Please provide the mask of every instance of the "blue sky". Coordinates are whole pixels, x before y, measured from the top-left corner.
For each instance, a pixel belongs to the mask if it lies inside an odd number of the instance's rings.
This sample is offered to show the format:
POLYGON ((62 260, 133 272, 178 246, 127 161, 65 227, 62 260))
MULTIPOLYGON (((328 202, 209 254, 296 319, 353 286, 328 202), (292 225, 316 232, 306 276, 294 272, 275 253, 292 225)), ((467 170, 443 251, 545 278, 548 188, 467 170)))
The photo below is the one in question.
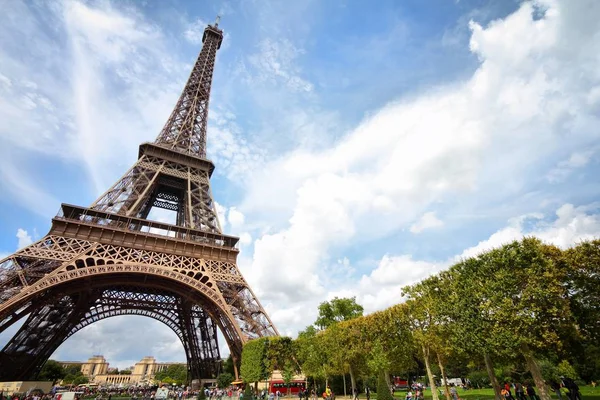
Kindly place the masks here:
MULTIPOLYGON (((144 2, 103 1, 9 2, 0 18, 0 252, 3 256, 44 236, 61 202, 88 205, 135 161, 138 143, 155 139, 176 101, 200 49, 203 28, 219 14, 226 38, 218 55, 211 97, 208 151, 217 168, 211 184, 225 232, 241 236, 240 268, 282 333, 292 335, 315 320, 318 303, 336 296, 355 296, 369 313, 401 301, 400 288, 451 265, 457 259, 532 233, 563 248, 600 234, 599 194, 600 30, 600 5, 593 1, 411 1, 352 1, 144 2)), ((113 365, 127 366, 150 353, 161 360, 183 360, 183 352, 173 333, 159 323, 139 317, 118 317, 94 324, 67 341, 53 358, 83 359, 102 351, 113 365)))

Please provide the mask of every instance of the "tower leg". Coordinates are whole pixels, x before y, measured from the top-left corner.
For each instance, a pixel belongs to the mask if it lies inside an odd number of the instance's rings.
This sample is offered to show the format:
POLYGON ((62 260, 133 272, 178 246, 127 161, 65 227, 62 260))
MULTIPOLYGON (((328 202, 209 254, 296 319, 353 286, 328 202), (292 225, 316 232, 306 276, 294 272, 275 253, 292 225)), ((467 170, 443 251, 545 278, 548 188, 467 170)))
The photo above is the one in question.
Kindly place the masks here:
POLYGON ((62 297, 55 302, 46 304, 32 312, 17 333, 6 345, 0 354, 0 366, 10 366, 10 368, 0 368, 0 381, 35 380, 45 362, 64 340, 70 330, 85 314, 93 301, 93 294, 86 292, 62 297))
POLYGON ((190 381, 203 378, 210 378, 215 377, 218 372, 217 365, 220 360, 219 350, 216 335, 216 326, 212 321, 209 315, 201 308, 188 302, 184 302, 181 306, 180 311, 181 319, 180 317, 181 329, 185 338, 184 343, 188 364, 188 377, 190 381))

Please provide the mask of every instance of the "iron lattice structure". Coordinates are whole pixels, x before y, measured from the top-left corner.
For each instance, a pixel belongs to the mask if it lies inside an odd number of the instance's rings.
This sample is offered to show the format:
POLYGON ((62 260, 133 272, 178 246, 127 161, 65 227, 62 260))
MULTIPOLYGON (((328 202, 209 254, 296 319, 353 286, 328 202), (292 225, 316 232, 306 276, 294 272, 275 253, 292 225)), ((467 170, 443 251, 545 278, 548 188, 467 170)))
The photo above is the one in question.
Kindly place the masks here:
POLYGON ((23 317, 25 322, 0 353, 0 382, 34 379, 47 359, 66 339, 86 326, 102 319, 120 315, 143 315, 164 323, 174 331, 183 344, 186 353, 190 380, 215 376, 220 355, 217 340, 217 327, 221 330, 237 365, 245 341, 257 337, 277 335, 277 331, 236 265, 238 238, 222 234, 210 188, 210 178, 215 166, 206 157, 206 136, 209 98, 216 54, 224 36, 216 23, 205 28, 202 49, 176 106, 155 142, 140 145, 138 160, 126 174, 88 208, 63 204, 47 235, 37 242, 0 261, 0 333, 23 317), (149 220, 148 215, 153 206, 176 212, 176 224, 167 224, 149 220))

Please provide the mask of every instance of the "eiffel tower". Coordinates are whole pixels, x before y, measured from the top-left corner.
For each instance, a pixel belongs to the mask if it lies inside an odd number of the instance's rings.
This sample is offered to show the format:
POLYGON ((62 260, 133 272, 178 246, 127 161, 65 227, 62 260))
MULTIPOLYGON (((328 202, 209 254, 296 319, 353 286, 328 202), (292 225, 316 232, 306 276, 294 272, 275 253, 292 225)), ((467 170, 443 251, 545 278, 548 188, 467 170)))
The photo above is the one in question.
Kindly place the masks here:
POLYGON ((24 323, 0 353, 0 381, 32 380, 36 378, 47 359, 68 338, 83 328, 99 320, 119 315, 142 315, 162 322, 175 331, 186 352, 189 381, 216 376, 220 357, 216 328, 221 330, 237 367, 243 344, 251 338, 279 335, 276 329, 236 265, 238 237, 223 235, 209 185, 215 165, 206 158, 206 147, 209 98, 216 55, 224 36, 217 23, 206 27, 203 36, 203 46, 184 89, 164 127, 154 142, 140 144, 138 160, 115 184, 87 208, 63 203, 57 216, 53 218, 49 233, 40 240, 0 261, 0 333, 22 318, 24 323), (176 213, 176 224, 171 224, 148 220, 149 212, 155 207, 176 213))

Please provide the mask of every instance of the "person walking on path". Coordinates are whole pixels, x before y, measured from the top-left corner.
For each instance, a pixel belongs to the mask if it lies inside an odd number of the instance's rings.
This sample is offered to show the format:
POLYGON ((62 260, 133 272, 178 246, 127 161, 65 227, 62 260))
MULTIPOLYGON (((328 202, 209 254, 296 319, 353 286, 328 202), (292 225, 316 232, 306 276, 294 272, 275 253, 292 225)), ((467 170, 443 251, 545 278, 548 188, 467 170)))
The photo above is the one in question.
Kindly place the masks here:
POLYGON ((453 384, 450 389, 450 393, 453 399, 455 400, 459 400, 458 393, 456 388, 453 384))
POLYGON ((516 382, 518 383, 515 383, 515 391, 517 399, 518 400, 526 400, 523 386, 520 382, 516 382))
POLYGON ((539 400, 539 398, 536 393, 535 390, 532 385, 531 382, 528 382, 526 388, 527 395, 529 396, 530 400, 539 400))

